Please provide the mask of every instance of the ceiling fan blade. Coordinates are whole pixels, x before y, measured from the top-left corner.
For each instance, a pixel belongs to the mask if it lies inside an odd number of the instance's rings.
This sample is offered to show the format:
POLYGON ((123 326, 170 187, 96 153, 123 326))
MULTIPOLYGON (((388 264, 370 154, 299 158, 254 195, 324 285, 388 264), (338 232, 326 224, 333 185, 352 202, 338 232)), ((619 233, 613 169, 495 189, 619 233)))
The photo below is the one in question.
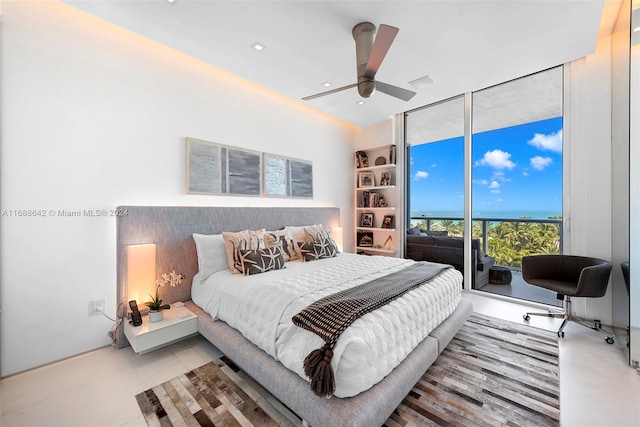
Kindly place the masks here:
POLYGON ((368 58, 364 75, 368 77, 373 78, 378 70, 396 36, 399 31, 399 29, 395 27, 382 24, 378 28, 375 40, 368 58))
POLYGON ((385 83, 376 80, 375 85, 377 90, 386 94, 400 99, 405 101, 409 101, 412 97, 416 95, 416 92, 411 91, 403 88, 385 83))
POLYGON ((324 92, 308 96, 301 98, 304 100, 310 100, 335 93, 349 89, 357 86, 357 82, 353 84, 334 89, 324 92))

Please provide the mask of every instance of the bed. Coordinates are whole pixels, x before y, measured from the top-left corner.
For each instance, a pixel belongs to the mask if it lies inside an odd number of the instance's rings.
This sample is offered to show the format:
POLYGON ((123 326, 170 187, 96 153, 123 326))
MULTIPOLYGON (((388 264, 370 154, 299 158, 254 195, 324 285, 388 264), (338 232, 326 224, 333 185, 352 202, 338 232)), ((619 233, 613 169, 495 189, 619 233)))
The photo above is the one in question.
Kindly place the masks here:
MULTIPOLYGON (((382 374, 382 379, 364 391, 336 389, 336 397, 328 399, 314 395, 309 388, 309 384, 295 368, 288 368, 223 321, 213 317, 200 306, 207 306, 197 294, 199 285, 197 255, 192 234, 198 233, 206 235, 261 227, 276 230, 288 225, 326 224, 330 226, 339 224, 339 210, 335 208, 233 208, 211 207, 143 207, 123 206, 118 208, 127 215, 118 218, 118 301, 126 300, 126 262, 125 249, 128 244, 155 242, 157 246, 158 271, 180 271, 187 277, 182 286, 171 289, 171 294, 164 295, 167 302, 182 301, 198 316, 198 329, 201 334, 304 420, 313 426, 336 425, 370 426, 381 425, 388 417, 449 342, 473 310, 469 303, 453 295, 454 302, 429 329, 428 335, 411 348, 400 364, 382 374), (191 300, 192 292, 198 301, 200 305, 191 300), (192 286, 191 279, 196 277, 192 286)), ((338 265, 349 265, 365 257, 343 254, 336 259, 338 265)), ((299 274, 298 269, 308 269, 312 263, 291 263, 286 274, 299 274)), ((127 344, 124 336, 118 336, 118 343, 123 346, 127 344)), ((396 268, 405 260, 397 260, 390 269, 396 268)), ((262 280, 276 272, 264 273, 262 280)), ((225 280, 237 280, 226 276, 225 280)), ((303 346, 303 353, 309 349, 303 346)), ((313 261, 319 263, 327 260, 313 261)))

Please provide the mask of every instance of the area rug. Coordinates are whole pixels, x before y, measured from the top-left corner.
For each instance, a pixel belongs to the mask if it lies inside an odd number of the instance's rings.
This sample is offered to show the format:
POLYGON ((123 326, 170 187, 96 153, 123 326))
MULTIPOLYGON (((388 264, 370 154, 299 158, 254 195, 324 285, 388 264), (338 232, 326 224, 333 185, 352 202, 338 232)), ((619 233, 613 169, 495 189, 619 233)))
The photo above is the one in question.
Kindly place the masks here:
MULTIPOLYGON (((560 420, 558 347, 556 333, 477 314, 473 314, 446 348, 385 423, 387 427, 411 426, 558 426, 560 420)), ((253 381, 228 359, 221 358, 137 395, 136 399, 149 426, 229 426, 233 425, 250 426, 300 425, 300 421, 272 396, 253 381)))

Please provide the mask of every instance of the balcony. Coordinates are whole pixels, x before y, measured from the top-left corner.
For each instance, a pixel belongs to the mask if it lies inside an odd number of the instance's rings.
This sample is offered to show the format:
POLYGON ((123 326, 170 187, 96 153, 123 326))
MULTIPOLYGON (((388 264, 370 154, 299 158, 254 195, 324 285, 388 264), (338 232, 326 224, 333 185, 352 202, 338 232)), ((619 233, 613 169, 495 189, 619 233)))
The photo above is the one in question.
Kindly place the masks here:
MULTIPOLYGON (((539 219, 523 218, 479 218, 472 221, 472 238, 478 240, 483 252, 494 258, 497 266, 507 267, 511 271, 512 277, 511 283, 507 285, 489 283, 478 290, 507 296, 560 307, 561 301, 557 300, 555 293, 526 284, 522 278, 521 269, 521 260, 524 255, 544 253, 548 254, 561 253, 562 249, 562 218, 539 219)), ((438 217, 416 216, 410 218, 411 227, 418 227, 423 230, 446 231, 450 237, 463 237, 464 219, 457 217, 438 217)))

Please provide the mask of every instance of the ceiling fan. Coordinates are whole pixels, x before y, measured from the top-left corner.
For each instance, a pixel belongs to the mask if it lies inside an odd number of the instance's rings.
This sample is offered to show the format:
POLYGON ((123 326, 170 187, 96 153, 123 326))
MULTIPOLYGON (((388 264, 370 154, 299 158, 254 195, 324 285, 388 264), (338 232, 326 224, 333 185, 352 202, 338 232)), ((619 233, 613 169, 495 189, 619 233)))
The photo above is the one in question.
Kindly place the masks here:
POLYGON ((362 22, 353 27, 352 33, 356 46, 357 71, 358 75, 357 83, 302 98, 304 100, 309 100, 357 87, 360 95, 365 98, 369 97, 377 90, 391 96, 407 101, 411 99, 416 93, 390 84, 375 80, 375 76, 398 32, 398 28, 382 24, 379 27, 374 41, 375 25, 368 22, 362 22))

